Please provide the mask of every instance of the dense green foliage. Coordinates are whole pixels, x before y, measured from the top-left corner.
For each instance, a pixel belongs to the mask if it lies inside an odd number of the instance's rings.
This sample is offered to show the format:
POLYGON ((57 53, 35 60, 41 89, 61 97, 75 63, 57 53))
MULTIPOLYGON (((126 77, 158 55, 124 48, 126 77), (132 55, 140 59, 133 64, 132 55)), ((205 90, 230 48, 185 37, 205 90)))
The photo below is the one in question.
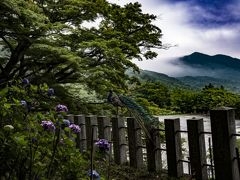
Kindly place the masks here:
MULTIPOLYGON (((97 108, 95 104, 91 105, 91 100, 85 100, 83 96, 86 91, 94 95, 93 102, 98 104, 99 95, 105 95, 110 88, 120 91, 126 90, 131 79, 125 72, 129 67, 136 71, 140 70, 131 60, 152 59, 158 55, 152 49, 157 48, 165 48, 160 41, 162 35, 160 29, 152 23, 157 17, 153 15, 143 13, 139 3, 130 3, 122 7, 103 0, 4 0, 0 2, 0 51, 0 103, 1 107, 0 111, 0 132, 1 150, 0 165, 1 179, 86 179, 89 166, 89 158, 82 154, 76 149, 74 140, 76 136, 69 127, 63 127, 64 119, 61 113, 57 112, 54 108, 60 102, 68 103, 71 112, 79 112, 96 113, 96 111, 104 111, 104 104, 97 108), (49 87, 54 88, 59 98, 50 98, 47 93, 49 87), (32 85, 25 85, 17 79, 29 78, 32 85), (56 127, 49 131, 43 124, 48 122, 56 127)), ((112 109, 107 107, 108 112, 112 109)))
POLYGON ((0 126, 0 165, 1 179, 5 177, 7 179, 74 179, 85 178, 89 165, 89 163, 84 155, 80 153, 76 146, 74 139, 76 136, 69 126, 63 126, 65 112, 58 111, 55 107, 59 101, 58 98, 49 95, 48 88, 46 84, 38 87, 33 85, 26 84, 16 81, 9 86, 0 91, 1 98, 0 99, 0 117, 1 121, 0 126), (44 121, 50 122, 51 126, 44 126, 44 121))
MULTIPOLYGON (((24 83, 25 78, 23 81, 14 81, 6 87, 0 91, 0 103, 1 107, 0 112, 0 150, 1 154, 0 159, 0 178, 5 179, 87 179, 87 173, 90 167, 89 157, 89 153, 80 153, 75 142, 76 135, 72 129, 64 125, 66 112, 59 112, 55 106, 61 101, 61 98, 49 95, 49 88, 45 83, 38 86, 24 83), (51 121, 56 128, 48 129, 42 125, 44 121, 51 121)), ((115 179, 135 179, 156 178, 157 174, 150 174, 144 169, 137 171, 127 166, 121 167, 111 162, 106 161, 106 156, 99 152, 95 154, 95 167, 100 174, 102 179, 108 176, 115 179)))
MULTIPOLYGON (((183 83, 187 85, 189 85, 189 87, 193 89, 200 90, 207 84, 212 83, 210 84, 214 84, 214 86, 220 87, 222 84, 227 90, 238 93, 240 92, 240 81, 235 78, 229 79, 222 79, 220 75, 219 78, 217 78, 206 76, 185 76, 183 77, 177 77, 176 79, 180 80, 183 83)), ((230 72, 225 72, 228 73, 230 72)))
POLYGON ((236 108, 236 113, 238 117, 240 109, 239 108, 240 100, 240 96, 229 91, 225 90, 223 86, 219 87, 215 87, 211 84, 205 86, 202 90, 196 91, 184 89, 176 88, 170 88, 158 82, 154 83, 155 82, 146 82, 141 85, 136 87, 133 92, 136 96, 139 103, 145 106, 149 107, 153 114, 171 114, 175 112, 182 113, 208 113, 212 109, 219 107, 225 106, 232 107, 236 108))
POLYGON ((164 114, 187 113, 208 113, 211 109, 222 106, 227 106, 231 107, 236 108, 236 117, 239 118, 240 116, 240 98, 238 90, 238 82, 234 80, 220 80, 215 78, 203 77, 190 77, 176 78, 170 77, 164 74, 145 70, 141 70, 139 75, 135 74, 131 71, 127 72, 132 76, 138 79, 143 84, 132 86, 135 90, 131 93, 138 97, 137 98, 139 103, 149 108, 153 114, 159 115, 164 114), (227 88, 224 88, 226 84, 227 88), (183 82, 179 81, 182 80, 183 82), (185 82, 186 84, 182 83, 185 82))
MULTIPOLYGON (((0 86, 0 164, 1 179, 86 179, 88 170, 90 166, 88 153, 81 154, 76 148, 75 140, 76 136, 71 128, 63 126, 65 113, 56 112, 55 106, 60 103, 66 102, 71 112, 100 114, 105 115, 114 111, 103 101, 108 90, 113 89, 119 92, 129 89, 128 95, 132 95, 138 103, 147 107, 153 115, 179 113, 208 113, 210 109, 220 106, 230 106, 240 109, 240 100, 239 95, 230 92, 221 87, 216 87, 209 85, 198 91, 194 91, 179 80, 160 74, 148 72, 140 77, 146 81, 135 85, 135 77, 129 77, 127 71, 130 67, 134 71, 139 71, 138 67, 131 60, 152 59, 158 55, 152 49, 157 48, 165 48, 160 41, 162 34, 160 29, 153 24, 156 16, 143 13, 139 3, 130 3, 122 7, 102 0, 3 0, 0 3, 0 86), (59 98, 48 96, 48 87, 54 87, 59 98), (47 129, 42 125, 46 121, 51 121, 55 128, 47 129), (32 84, 24 83, 18 79, 29 78, 32 84), (156 82, 160 75, 165 83, 156 82)), ((110 167, 106 159, 96 158, 100 171, 105 172, 106 176, 110 173, 113 178, 119 179, 128 178, 130 173, 139 178, 145 174, 128 168, 124 169, 114 165, 110 167)))
POLYGON ((191 91, 185 91, 179 90, 173 93, 173 107, 178 108, 180 108, 178 110, 185 113, 199 112, 200 113, 208 113, 209 111, 210 110, 215 108, 218 107, 226 106, 231 107, 235 107, 237 106, 237 102, 239 102, 239 95, 230 92, 226 90, 222 87, 218 88, 213 86, 210 84, 204 88, 200 91, 195 92, 191 91))
POLYGON ((143 83, 138 87, 137 87, 136 91, 138 92, 140 97, 147 99, 152 102, 156 104, 161 108, 164 108, 170 105, 170 101, 171 101, 170 97, 170 93, 168 88, 165 86, 157 82, 158 83, 143 83))
POLYGON ((105 93, 109 88, 126 88, 126 80, 129 79, 124 71, 130 67, 138 71, 138 67, 130 60, 135 59, 153 59, 157 54, 152 50, 155 48, 164 48, 160 40, 162 35, 160 29, 152 24, 156 16, 149 14, 143 14, 140 3, 131 3, 122 7, 115 4, 111 4, 104 0, 58 0, 54 1, 48 0, 4 0, 0 2, 1 15, 0 24, 0 47, 2 51, 0 55, 0 76, 1 84, 13 79, 28 77, 34 84, 45 83, 53 85, 57 84, 78 82, 86 85, 99 94, 105 93))
POLYGON ((174 88, 178 87, 179 88, 190 89, 190 86, 182 82, 176 78, 168 76, 168 75, 161 73, 152 71, 144 70, 140 70, 140 72, 139 74, 132 72, 134 71, 130 71, 126 72, 132 77, 136 77, 135 78, 139 79, 140 82, 146 82, 144 81, 153 82, 159 82, 164 85, 170 88, 174 88))

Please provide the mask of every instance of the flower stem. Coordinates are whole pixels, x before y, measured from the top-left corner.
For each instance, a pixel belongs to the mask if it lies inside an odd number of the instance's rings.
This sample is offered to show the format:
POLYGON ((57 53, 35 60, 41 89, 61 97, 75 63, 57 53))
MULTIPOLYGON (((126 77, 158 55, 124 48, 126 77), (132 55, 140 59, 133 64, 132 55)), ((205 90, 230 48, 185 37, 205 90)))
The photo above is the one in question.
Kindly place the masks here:
POLYGON ((92 180, 93 180, 93 137, 94 133, 93 128, 92 126, 91 131, 92 129, 91 134, 91 152, 90 156, 91 162, 91 177, 90 175, 91 179, 92 180))
POLYGON ((49 178, 51 171, 51 167, 53 163, 56 153, 57 147, 60 137, 60 128, 56 128, 56 136, 57 136, 54 147, 53 146, 53 151, 50 163, 48 169, 47 177, 49 178))

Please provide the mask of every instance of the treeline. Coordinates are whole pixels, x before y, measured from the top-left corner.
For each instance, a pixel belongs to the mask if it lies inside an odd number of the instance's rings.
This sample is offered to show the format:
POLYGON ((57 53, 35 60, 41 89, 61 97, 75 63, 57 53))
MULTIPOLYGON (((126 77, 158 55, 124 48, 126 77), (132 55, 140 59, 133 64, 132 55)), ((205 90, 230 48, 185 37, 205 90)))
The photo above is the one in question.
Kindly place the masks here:
POLYGON ((223 88, 223 86, 219 87, 215 87, 214 85, 210 84, 207 85, 199 91, 190 90, 178 88, 171 89, 164 85, 158 82, 145 82, 135 88, 133 92, 137 98, 136 99, 143 105, 148 106, 150 110, 155 110, 157 106, 159 109, 160 107, 160 112, 156 111, 152 113, 157 113, 164 114, 161 110, 168 112, 173 111, 177 113, 202 113, 207 114, 210 110, 215 108, 224 106, 236 108, 236 113, 239 117, 240 107, 240 95, 231 92, 223 88))

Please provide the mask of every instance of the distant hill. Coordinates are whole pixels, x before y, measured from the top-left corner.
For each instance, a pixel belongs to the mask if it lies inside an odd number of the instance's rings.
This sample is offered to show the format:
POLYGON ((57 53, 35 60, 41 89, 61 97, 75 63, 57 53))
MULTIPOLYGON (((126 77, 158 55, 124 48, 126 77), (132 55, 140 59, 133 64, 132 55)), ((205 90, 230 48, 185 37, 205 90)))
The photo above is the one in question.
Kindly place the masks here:
POLYGON ((221 55, 216 55, 212 56, 204 54, 197 52, 195 52, 187 56, 181 57, 180 60, 181 61, 188 65, 197 66, 207 67, 209 68, 216 69, 220 67, 227 68, 232 68, 238 70, 240 69, 240 59, 229 57, 231 56, 221 55))
POLYGON ((134 76, 138 77, 140 81, 160 82, 161 83, 170 88, 182 88, 186 89, 199 90, 210 83, 217 87, 223 86, 224 88, 233 92, 235 92, 240 93, 240 81, 238 80, 229 80, 217 78, 206 76, 193 76, 175 77, 171 77, 165 74, 146 70, 142 70, 141 69, 140 74, 135 74, 134 76))
POLYGON ((223 86, 224 88, 233 92, 240 92, 240 81, 236 80, 228 80, 224 79, 216 78, 205 76, 185 76, 183 77, 177 77, 175 78, 181 81, 181 82, 190 86, 191 88, 196 89, 202 89, 204 86, 209 84, 210 83, 217 87, 223 86))
POLYGON ((131 76, 134 76, 138 78, 139 78, 140 81, 160 82, 161 83, 168 87, 174 87, 185 88, 189 89, 190 87, 190 86, 184 83, 180 80, 177 79, 173 77, 171 77, 165 74, 152 71, 144 70, 140 70, 140 74, 133 74, 133 72, 129 72, 127 73, 131 76))
MULTIPOLYGON (((229 56, 223 55, 219 55, 211 56, 196 52, 187 56, 181 57, 172 65, 179 66, 185 65, 182 67, 191 69, 193 72, 197 71, 199 75, 195 76, 191 74, 181 77, 171 77, 165 74, 146 70, 141 70, 139 74, 133 76, 137 77, 142 81, 148 81, 159 82, 169 87, 176 87, 188 89, 202 89, 206 85, 210 83, 217 87, 223 86, 226 89, 235 92, 240 93, 240 59, 233 58, 229 56)), ((130 74, 133 75, 132 71, 130 74)))
MULTIPOLYGON (((190 55, 179 58, 180 59, 176 62, 189 68, 194 69, 198 72, 200 72, 198 74, 202 76, 206 76, 224 79, 228 79, 232 80, 232 79, 236 80, 240 80, 240 59, 229 57, 231 56, 221 55, 217 55, 211 56, 197 52, 195 52, 191 54, 190 55)), ((190 74, 186 76, 193 76, 190 74)))

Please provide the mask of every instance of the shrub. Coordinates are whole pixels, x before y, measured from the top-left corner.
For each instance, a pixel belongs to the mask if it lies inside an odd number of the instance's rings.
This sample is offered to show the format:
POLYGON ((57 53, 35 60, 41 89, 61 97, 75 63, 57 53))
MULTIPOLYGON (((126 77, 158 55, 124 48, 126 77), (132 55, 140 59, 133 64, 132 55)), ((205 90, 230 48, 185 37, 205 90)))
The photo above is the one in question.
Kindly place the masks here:
POLYGON ((76 135, 81 130, 78 126, 73 124, 69 125, 63 117, 68 109, 66 106, 58 104, 58 98, 54 96, 53 89, 49 90, 48 86, 45 84, 38 86, 31 85, 30 81, 26 79, 25 80, 12 82, 12 84, 0 90, 0 163, 1 179, 79 179, 87 177, 88 163, 86 159, 79 151, 76 147, 75 141, 76 135))

